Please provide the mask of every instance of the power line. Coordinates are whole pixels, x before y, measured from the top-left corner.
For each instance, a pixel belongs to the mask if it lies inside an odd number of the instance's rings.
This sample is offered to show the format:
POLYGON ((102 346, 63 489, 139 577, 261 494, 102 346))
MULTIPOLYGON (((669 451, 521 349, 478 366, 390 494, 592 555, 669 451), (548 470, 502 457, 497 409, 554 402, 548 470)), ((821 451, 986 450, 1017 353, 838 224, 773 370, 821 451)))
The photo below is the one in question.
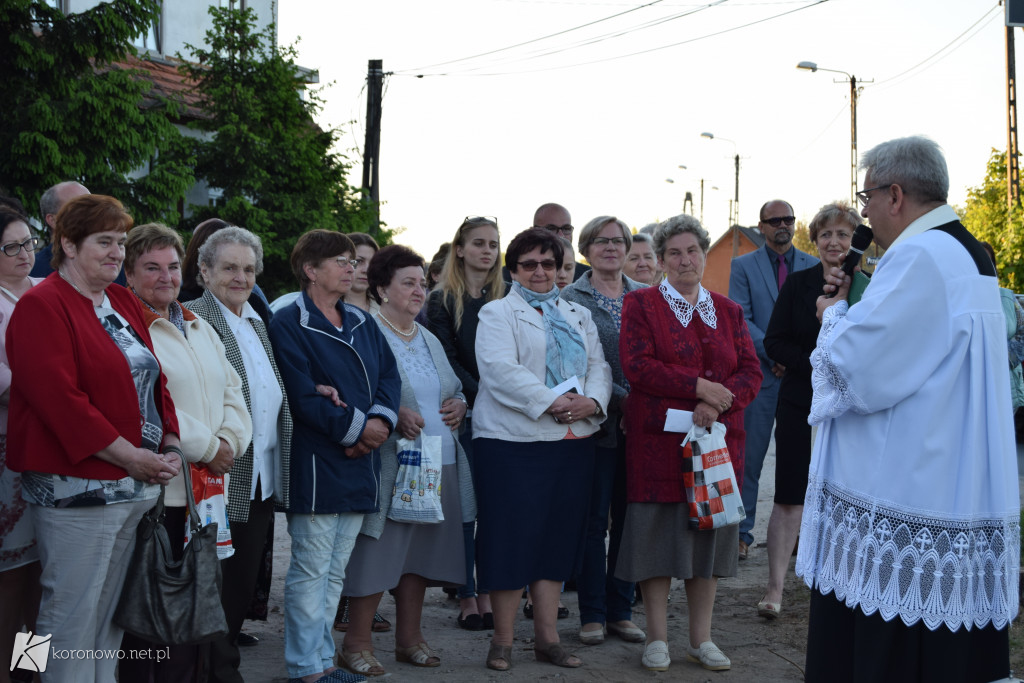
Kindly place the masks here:
MULTIPOLYGON (((999 5, 998 3, 988 10, 975 22, 964 31, 934 53, 917 64, 893 76, 877 82, 872 88, 874 90, 878 89, 878 86, 892 81, 910 73, 937 56, 959 40, 987 18, 992 19, 988 17, 993 11, 998 9, 999 5)), ((954 49, 958 49, 970 39, 969 38, 954 49)))
POLYGON ((665 0, 652 0, 651 2, 596 20, 577 26, 566 29, 544 36, 501 48, 478 54, 412 69, 398 70, 401 71, 420 71, 490 55, 520 47, 575 31, 607 21, 660 3, 665 0))
POLYGON ((814 7, 830 0, 813 0, 809 4, 761 19, 682 41, 621 55, 567 65, 515 71, 480 73, 463 73, 459 72, 432 74, 399 74, 419 77, 430 76, 494 76, 515 75, 553 71, 592 65, 642 55, 691 43, 722 35, 763 23, 814 7))
MULTIPOLYGON (((715 1, 695 8, 688 11, 647 21, 640 24, 578 41, 574 43, 560 47, 544 48, 522 55, 509 57, 503 64, 510 64, 544 57, 595 44, 620 37, 689 16, 724 3, 729 0, 715 0, 715 1)), ((445 72, 445 75, 467 75, 472 71, 476 71, 496 66, 500 63, 491 63, 477 66, 473 66, 458 70, 445 72)))

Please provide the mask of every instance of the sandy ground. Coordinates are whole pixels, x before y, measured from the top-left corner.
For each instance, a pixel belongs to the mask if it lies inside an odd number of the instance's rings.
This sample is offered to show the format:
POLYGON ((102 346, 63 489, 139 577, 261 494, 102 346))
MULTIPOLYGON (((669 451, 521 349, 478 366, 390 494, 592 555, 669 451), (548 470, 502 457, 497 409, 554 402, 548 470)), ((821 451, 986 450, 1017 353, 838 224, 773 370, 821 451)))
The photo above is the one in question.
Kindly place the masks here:
MULTIPOLYGON (((639 667, 643 644, 626 643, 612 636, 599 646, 583 646, 578 640, 579 623, 576 592, 565 592, 563 600, 570 610, 570 618, 558 621, 561 641, 584 661, 584 666, 573 671, 534 661, 532 622, 521 617, 517 621, 512 672, 494 672, 483 666, 491 632, 467 632, 457 627, 458 604, 439 589, 428 589, 423 613, 423 631, 430 645, 443 658, 441 667, 426 669, 394 661, 393 632, 373 635, 376 654, 389 674, 380 680, 473 682, 478 681, 631 681, 654 680, 699 682, 708 681, 803 681, 809 590, 792 574, 792 561, 781 618, 771 623, 757 617, 755 605, 764 593, 768 571, 764 538, 774 490, 774 444, 765 461, 755 532, 757 543, 748 560, 740 563, 737 577, 720 580, 712 630, 714 640, 732 660, 732 670, 712 673, 684 660, 687 637, 687 606, 682 581, 673 582, 669 611, 669 643, 673 664, 667 673, 652 673, 639 667)), ((244 630, 261 638, 257 646, 242 648, 242 674, 248 683, 286 683, 287 677, 283 657, 283 582, 289 559, 289 540, 283 513, 276 520, 277 531, 269 621, 246 623, 244 630)), ((379 609, 384 617, 394 622, 394 601, 386 593, 379 609)), ((646 625, 643 603, 636 604, 633 620, 642 628, 646 625)), ((1022 648, 1011 640, 1013 660, 1024 659, 1022 648)), ((335 633, 338 648, 343 634, 335 633)))

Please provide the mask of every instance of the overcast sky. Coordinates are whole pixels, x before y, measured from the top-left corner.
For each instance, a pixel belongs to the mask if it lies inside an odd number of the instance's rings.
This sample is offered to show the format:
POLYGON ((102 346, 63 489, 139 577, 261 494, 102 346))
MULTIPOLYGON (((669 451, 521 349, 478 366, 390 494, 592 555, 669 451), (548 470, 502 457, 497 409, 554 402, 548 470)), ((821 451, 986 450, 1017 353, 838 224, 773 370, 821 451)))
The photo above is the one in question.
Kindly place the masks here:
POLYGON ((407 229, 399 239, 430 257, 468 215, 497 215, 504 244, 531 222, 535 207, 550 200, 567 205, 578 228, 597 215, 616 215, 636 228, 680 212, 686 190, 694 193, 694 213, 700 215, 700 179, 705 178, 704 221, 713 238, 725 232, 734 185, 733 154, 740 153, 740 223, 755 225, 760 204, 778 196, 793 202, 799 219, 808 220, 824 202, 850 197, 850 89, 845 75, 795 69, 803 59, 854 75, 864 86, 858 102, 859 152, 890 138, 919 133, 929 135, 944 148, 950 168, 950 202, 963 204, 967 187, 981 183, 991 148, 1006 149, 1006 112, 1003 8, 988 0, 757 0, 629 2, 625 0, 381 0, 369 1, 287 0, 279 5, 280 43, 287 44, 301 36, 299 63, 319 70, 327 104, 320 123, 344 129, 342 145, 354 163, 351 184, 360 185, 367 61, 380 58, 389 73, 383 105, 380 169, 381 215, 390 227, 407 229), (702 139, 705 130, 735 142, 702 139))

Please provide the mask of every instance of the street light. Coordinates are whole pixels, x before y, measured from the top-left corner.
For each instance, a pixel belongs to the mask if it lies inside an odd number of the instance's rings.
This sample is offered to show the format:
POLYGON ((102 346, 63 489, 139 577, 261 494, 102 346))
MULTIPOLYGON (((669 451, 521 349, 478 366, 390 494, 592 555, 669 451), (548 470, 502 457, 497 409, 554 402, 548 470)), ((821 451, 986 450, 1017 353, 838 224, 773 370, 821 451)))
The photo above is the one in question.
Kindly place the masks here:
POLYGON ((735 154, 734 158, 735 164, 735 187, 734 194, 733 209, 730 213, 730 224, 739 225, 739 185, 740 159, 735 141, 730 139, 718 136, 710 132, 701 132, 701 137, 712 140, 716 139, 728 142, 733 145, 735 154), (733 211, 735 216, 733 218, 733 211))
POLYGON ((844 71, 822 68, 812 61, 802 61, 797 64, 798 69, 812 71, 810 72, 822 71, 841 74, 845 76, 847 80, 835 80, 836 83, 849 82, 850 88, 851 134, 851 206, 856 207, 857 177, 857 164, 858 160, 857 147, 857 129, 856 110, 859 91, 856 77, 844 71))

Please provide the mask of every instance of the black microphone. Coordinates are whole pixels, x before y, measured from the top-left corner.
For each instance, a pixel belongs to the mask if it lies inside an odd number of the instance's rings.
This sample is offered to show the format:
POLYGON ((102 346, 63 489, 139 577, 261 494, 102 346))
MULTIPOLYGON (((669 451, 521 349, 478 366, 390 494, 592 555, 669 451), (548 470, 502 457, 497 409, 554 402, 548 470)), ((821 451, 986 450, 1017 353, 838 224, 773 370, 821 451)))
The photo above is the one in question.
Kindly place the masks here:
MULTIPOLYGON (((860 223, 855 230, 851 242, 851 246, 841 266, 841 270, 848 276, 852 278, 854 274, 855 269, 859 264, 864 252, 870 244, 873 238, 873 231, 866 225, 860 223)), ((838 292, 837 288, 829 298, 835 297, 838 292)))

